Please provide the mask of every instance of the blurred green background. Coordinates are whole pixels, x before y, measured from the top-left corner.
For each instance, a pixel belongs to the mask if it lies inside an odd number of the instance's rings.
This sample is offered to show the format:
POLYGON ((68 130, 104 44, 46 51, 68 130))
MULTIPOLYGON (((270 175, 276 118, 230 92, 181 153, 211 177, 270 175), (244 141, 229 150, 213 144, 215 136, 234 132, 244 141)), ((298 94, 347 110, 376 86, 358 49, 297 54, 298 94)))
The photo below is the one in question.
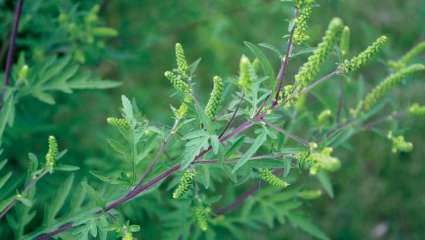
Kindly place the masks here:
MULTIPOLYGON (((106 131, 105 117, 118 114, 120 102, 119 97, 122 93, 136 99, 142 111, 152 120, 167 123, 171 118, 170 104, 174 103, 170 96, 172 89, 162 73, 174 66, 174 44, 179 41, 184 45, 188 58, 193 61, 202 56, 196 87, 205 97, 211 86, 212 75, 232 76, 236 74, 240 55, 249 53, 242 41, 273 44, 283 50, 290 11, 288 5, 278 0, 156 0, 104 0, 102 4, 101 18, 110 26, 119 31, 119 36, 108 42, 109 49, 103 58, 88 62, 88 67, 94 69, 106 78, 117 80, 123 83, 121 87, 103 92, 79 92, 71 96, 58 95, 58 107, 51 108, 49 114, 53 114, 53 119, 47 119, 37 113, 38 109, 45 107, 44 103, 34 103, 32 109, 27 109, 27 115, 37 119, 39 125, 28 132, 24 129, 9 132, 9 142, 4 143, 6 149, 14 153, 19 168, 19 155, 29 151, 36 152, 44 147, 44 140, 34 147, 33 139, 44 139, 49 134, 56 134, 70 150, 69 158, 83 166, 83 171, 100 163, 95 159, 108 158, 102 148, 107 146, 104 138, 106 131)), ((409 154, 395 155, 390 152, 391 144, 380 136, 369 133, 358 134, 351 141, 356 150, 341 150, 337 154, 343 162, 343 168, 332 176, 335 186, 335 198, 324 197, 311 203, 308 209, 314 221, 333 239, 424 239, 425 225, 425 124, 417 120, 410 120, 404 136, 415 144, 415 150, 409 154)), ((339 16, 352 28, 352 52, 360 51, 381 34, 386 34, 390 40, 390 46, 385 51, 385 58, 396 58, 420 41, 425 39, 425 0, 316 0, 321 6, 314 11, 311 28, 312 43, 316 43, 332 17, 339 16)), ((402 87, 393 94, 401 101, 407 103, 414 102, 425 103, 424 81, 412 81, 412 83, 402 87)), ((307 235, 288 227, 284 226, 257 238, 270 239, 311 239, 307 235)), ((371 85, 380 81, 386 68, 368 68, 361 76, 371 85)), ((273 59, 274 65, 278 68, 278 59, 273 59)))

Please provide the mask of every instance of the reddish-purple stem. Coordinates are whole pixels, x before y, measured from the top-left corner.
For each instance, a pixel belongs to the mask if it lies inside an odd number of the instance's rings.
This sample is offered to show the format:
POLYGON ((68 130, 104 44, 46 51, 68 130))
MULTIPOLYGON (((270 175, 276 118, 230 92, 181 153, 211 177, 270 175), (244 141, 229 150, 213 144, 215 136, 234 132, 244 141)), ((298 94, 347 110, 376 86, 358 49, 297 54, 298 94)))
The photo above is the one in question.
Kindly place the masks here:
POLYGON ((12 32, 9 43, 9 46, 7 58, 5 70, 4 77, 3 85, 5 86, 9 85, 11 68, 12 68, 14 52, 15 49, 16 39, 18 28, 24 0, 19 0, 16 6, 15 11, 14 20, 12 28, 12 32))
MULTIPOLYGON (((261 185, 261 181, 250 188, 245 192, 243 193, 236 199, 231 203, 228 205, 222 208, 216 210, 213 212, 217 215, 223 215, 237 207, 243 204, 247 199, 258 191, 261 185)), ((273 174, 278 175, 281 171, 281 169, 275 169, 271 172, 273 172, 273 174)))
POLYGON ((57 229, 51 232, 40 236, 35 239, 39 240, 47 240, 69 229, 74 227, 75 226, 71 223, 68 223, 63 225, 57 229))
POLYGON ((223 215, 230 211, 231 210, 244 203, 246 199, 254 194, 259 188, 260 183, 259 183, 257 184, 256 184, 243 193, 235 200, 230 204, 213 212, 217 215, 223 215))
POLYGON ((278 83, 275 91, 276 91, 274 100, 272 106, 277 105, 279 99, 280 93, 284 83, 286 76, 287 68, 289 63, 289 59, 292 53, 293 45, 293 37, 295 30, 295 25, 294 25, 291 30, 289 38, 288 43, 287 51, 285 57, 282 61, 277 78, 279 82, 278 83))
POLYGON ((236 108, 233 113, 230 119, 223 130, 222 131, 220 135, 219 136, 220 139, 231 126, 232 126, 233 122, 235 119, 242 103, 243 102, 244 94, 243 92, 240 97, 239 103, 237 104, 236 108))
POLYGON ((148 167, 144 173, 138 184, 137 183, 136 187, 142 186, 143 183, 146 178, 152 170, 155 165, 159 160, 164 152, 165 152, 165 148, 173 134, 174 134, 177 127, 180 121, 180 119, 176 119, 172 127, 166 136, 161 144, 160 148, 154 159, 148 167))

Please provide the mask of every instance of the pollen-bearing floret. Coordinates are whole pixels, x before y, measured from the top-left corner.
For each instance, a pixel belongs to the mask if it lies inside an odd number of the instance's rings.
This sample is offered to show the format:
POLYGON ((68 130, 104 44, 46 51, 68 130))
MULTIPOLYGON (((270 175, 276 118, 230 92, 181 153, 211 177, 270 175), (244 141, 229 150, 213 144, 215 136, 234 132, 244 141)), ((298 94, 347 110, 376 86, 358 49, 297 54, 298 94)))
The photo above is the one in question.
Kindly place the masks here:
POLYGON ((314 0, 305 0, 298 4, 299 14, 299 15, 295 21, 296 27, 294 33, 294 41, 296 44, 300 44, 308 40, 309 38, 308 34, 307 33, 308 22, 311 16, 314 0))
POLYGON ((393 89, 395 85, 408 76, 414 73, 425 70, 425 66, 421 64, 415 64, 404 68, 393 74, 392 74, 385 79, 365 97, 364 101, 361 102, 356 112, 367 111, 373 108, 386 93, 393 89))
POLYGON ((201 230, 204 231, 208 230, 208 216, 211 211, 211 209, 207 207, 208 208, 202 207, 196 207, 194 211, 196 219, 201 230))
POLYGON ((413 145, 411 142, 407 142, 404 137, 405 136, 394 136, 392 132, 393 131, 389 131, 387 137, 389 139, 392 141, 392 151, 393 153, 402 152, 411 152, 413 149, 413 145))
POLYGON ((344 63, 341 64, 339 68, 346 73, 353 72, 358 70, 364 65, 381 50, 384 45, 387 41, 387 37, 385 36, 381 36, 371 45, 365 50, 358 55, 349 60, 345 60, 344 63))
POLYGON ((310 165, 310 174, 313 175, 317 174, 320 170, 330 171, 332 172, 337 170, 340 168, 341 164, 339 160, 331 155, 333 151, 334 150, 330 147, 326 147, 319 151, 315 151, 310 154, 304 161, 310 165))
POLYGON ((189 68, 184 52, 184 50, 181 44, 180 43, 176 43, 175 47, 176 61, 179 72, 183 75, 186 75, 189 68))
POLYGON ((180 180, 180 182, 179 184, 173 193, 172 197, 175 199, 179 199, 180 198, 188 191, 191 186, 193 182, 193 179, 196 173, 194 169, 190 168, 190 169, 185 170, 180 180))
POLYGON ((240 60, 240 68, 239 79, 238 83, 242 90, 245 94, 249 93, 251 90, 253 81, 253 77, 251 73, 251 64, 249 58, 244 55, 243 54, 240 60))
POLYGON ((56 161, 59 155, 58 144, 56 138, 53 136, 49 136, 48 141, 48 151, 45 158, 46 160, 46 169, 50 172, 52 172, 56 161))
POLYGON ((289 184, 285 181, 281 179, 272 173, 272 171, 268 169, 260 169, 260 178, 271 185, 276 187, 285 188, 289 186, 289 184))
POLYGON ((314 80, 320 70, 320 66, 324 63, 327 57, 332 50, 339 36, 343 26, 342 20, 338 18, 334 18, 330 23, 326 32, 324 36, 312 55, 309 56, 307 62, 301 67, 299 71, 295 77, 295 81, 297 89, 298 90, 302 89, 314 80))
POLYGON ((213 79, 214 84, 212 92, 208 102, 205 108, 205 113, 211 120, 215 117, 217 110, 221 102, 222 95, 223 91, 223 81, 219 76, 215 76, 213 79))
POLYGON ((119 128, 126 129, 130 126, 128 122, 125 118, 120 118, 108 117, 107 119, 107 123, 112 126, 119 128))

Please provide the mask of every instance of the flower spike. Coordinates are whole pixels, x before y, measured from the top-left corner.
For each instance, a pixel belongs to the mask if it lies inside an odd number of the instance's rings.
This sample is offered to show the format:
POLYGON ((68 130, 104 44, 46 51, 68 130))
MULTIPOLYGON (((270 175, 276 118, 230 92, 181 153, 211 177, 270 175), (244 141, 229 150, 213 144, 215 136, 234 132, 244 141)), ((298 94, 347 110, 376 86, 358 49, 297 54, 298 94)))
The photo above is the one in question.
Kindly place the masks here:
POLYGON ((346 73, 353 72, 358 70, 364 65, 382 49, 387 40, 387 36, 381 36, 371 45, 365 50, 355 57, 349 60, 345 60, 344 63, 341 64, 339 68, 346 73))
POLYGON ((338 18, 334 18, 330 23, 328 28, 324 36, 312 55, 309 56, 307 62, 301 67, 299 71, 295 77, 295 81, 298 89, 299 90, 311 83, 320 71, 320 67, 324 62, 329 54, 332 50, 338 38, 341 31, 343 25, 342 20, 338 18))
POLYGON ((185 170, 180 180, 180 182, 178 186, 173 193, 173 196, 171 196, 175 199, 178 199, 182 197, 184 193, 186 193, 192 185, 194 176, 196 175, 196 173, 194 169, 189 169, 185 170))
POLYGON ((211 119, 215 117, 217 110, 221 102, 222 95, 223 91, 223 83, 222 79, 218 76, 215 76, 213 79, 214 84, 212 92, 209 100, 206 106, 205 111, 206 115, 211 119))
POLYGON ((260 178, 264 181, 268 183, 273 186, 281 188, 285 188, 289 186, 289 184, 285 181, 274 175, 271 170, 267 169, 260 169, 260 178))

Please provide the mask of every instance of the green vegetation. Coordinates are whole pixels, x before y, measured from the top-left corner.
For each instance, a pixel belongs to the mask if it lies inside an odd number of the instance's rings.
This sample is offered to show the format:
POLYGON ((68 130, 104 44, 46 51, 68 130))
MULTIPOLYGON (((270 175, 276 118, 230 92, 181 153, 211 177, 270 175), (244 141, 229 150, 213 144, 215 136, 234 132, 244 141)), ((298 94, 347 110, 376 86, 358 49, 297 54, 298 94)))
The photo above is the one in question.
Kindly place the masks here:
POLYGON ((152 1, 0 0, 0 74, 1 84, 0 141, 0 237, 7 239, 360 239, 421 239, 425 220, 424 188, 421 183, 425 180, 424 145, 425 127, 424 64, 425 4, 422 0, 355 1, 321 0, 152 1))

